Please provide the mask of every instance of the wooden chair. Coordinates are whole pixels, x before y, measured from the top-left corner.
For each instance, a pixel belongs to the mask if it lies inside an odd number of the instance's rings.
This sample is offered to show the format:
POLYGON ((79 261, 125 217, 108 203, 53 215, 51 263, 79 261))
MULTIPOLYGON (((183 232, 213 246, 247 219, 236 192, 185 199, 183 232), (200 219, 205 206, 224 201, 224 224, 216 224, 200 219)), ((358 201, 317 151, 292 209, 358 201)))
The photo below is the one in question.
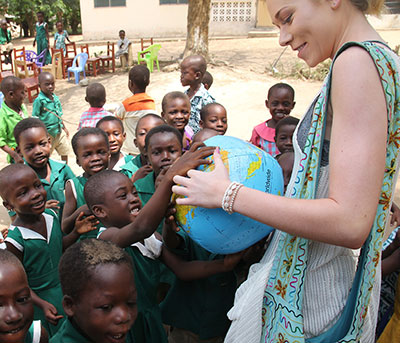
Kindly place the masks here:
POLYGON ((15 71, 17 77, 20 77, 26 88, 28 95, 29 102, 32 103, 34 98, 38 96, 39 92, 38 72, 37 69, 36 65, 34 63, 32 69, 33 75, 30 74, 26 64, 28 62, 21 60, 14 60, 15 71), (21 78, 21 75, 25 75, 25 77, 21 78), (31 94, 36 90, 36 94, 31 94))
POLYGON ((40 72, 49 72, 57 79, 61 79, 63 78, 62 69, 62 52, 59 51, 52 54, 52 63, 44 66, 40 68, 40 72))
POLYGON ((37 72, 37 67, 32 61, 32 64, 28 66, 28 62, 24 60, 18 59, 14 59, 14 64, 15 76, 21 79, 29 78, 34 76, 37 72))
POLYGON ((100 68, 100 58, 96 57, 90 57, 89 50, 89 44, 81 44, 80 47, 82 53, 87 53, 89 57, 87 61, 87 75, 93 75, 95 78, 100 68))
MULTIPOLYGON (((148 39, 142 38, 141 39, 141 51, 145 50, 146 49, 150 46, 153 45, 153 39, 152 37, 148 39)), ((141 54, 141 57, 144 57, 144 54, 141 54)))
POLYGON ((68 43, 65 45, 66 47, 64 58, 65 63, 69 65, 67 66, 72 66, 72 62, 75 57, 77 54, 76 46, 75 42, 71 42, 73 43, 68 43))
POLYGON ((23 48, 14 48, 13 51, 14 57, 14 61, 18 59, 19 60, 26 60, 25 49, 25 47, 21 47, 23 48))
POLYGON ((60 53, 61 57, 60 59, 61 63, 62 78, 65 79, 67 75, 67 68, 73 65, 72 64, 73 59, 72 58, 70 62, 67 62, 64 56, 64 52, 63 49, 56 49, 52 48, 51 50, 53 55, 56 53, 60 53))
POLYGON ((8 71, 1 71, 0 74, 0 84, 1 82, 4 78, 9 76, 13 76, 15 74, 10 70, 6 70, 8 71))
POLYGON ((101 70, 107 70, 112 69, 113 72, 115 72, 115 43, 107 42, 107 55, 99 56, 101 64, 101 70), (110 64, 111 62, 111 66, 110 64))

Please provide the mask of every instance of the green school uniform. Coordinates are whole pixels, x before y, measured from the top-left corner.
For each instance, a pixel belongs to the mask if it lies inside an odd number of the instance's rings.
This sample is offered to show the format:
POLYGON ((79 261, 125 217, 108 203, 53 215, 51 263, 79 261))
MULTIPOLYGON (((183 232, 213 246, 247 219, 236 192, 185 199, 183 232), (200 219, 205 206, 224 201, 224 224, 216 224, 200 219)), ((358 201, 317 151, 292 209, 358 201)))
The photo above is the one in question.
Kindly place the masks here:
POLYGON ((120 172, 129 177, 130 179, 136 171, 143 166, 142 165, 142 164, 140 156, 142 155, 138 155, 132 159, 120 168, 120 172))
POLYGON ((37 52, 38 56, 43 50, 47 49, 45 60, 45 64, 50 64, 51 62, 51 55, 50 55, 48 43, 46 35, 46 29, 47 25, 46 21, 41 23, 37 22, 35 28, 36 26, 36 36, 37 52))
MULTIPOLYGON (((188 330, 198 335, 200 339, 210 339, 216 337, 224 337, 229 327, 230 323, 227 317, 227 313, 233 305, 236 288, 236 278, 233 272, 217 274, 207 278, 191 281, 183 281, 176 278, 164 301, 160 304, 162 315, 163 323, 182 329, 188 330)), ((183 239, 182 245, 173 252, 180 255, 182 259, 189 261, 197 260, 210 261, 223 258, 225 256, 210 253, 197 244, 185 233, 181 231, 179 233, 183 239)))
POLYGON ((25 337, 24 343, 40 343, 41 335, 41 331, 42 329, 40 320, 36 320, 34 321, 33 321, 25 337))
POLYGON ((65 320, 63 324, 59 330, 56 335, 55 335, 50 339, 50 343, 92 343, 92 341, 86 338, 74 327, 69 318, 65 320))
POLYGON ((12 37, 11 36, 11 31, 8 29, 7 28, 5 32, 3 29, 0 29, 0 45, 3 45, 11 42, 12 37))
MULTIPOLYGON (((86 202, 84 196, 84 187, 88 179, 82 175, 81 176, 77 176, 71 179, 70 180, 71 187, 77 203, 76 208, 77 209, 81 206, 86 204, 86 202)), ((97 229, 83 234, 79 237, 78 241, 80 241, 89 238, 97 238, 99 231, 100 224, 98 224, 97 229)))
POLYGON ((128 163, 134 158, 132 157, 134 156, 130 155, 123 154, 123 157, 116 163, 112 169, 116 171, 121 171, 122 167, 126 165, 128 163))
MULTIPOLYGON (((41 298, 54 305, 57 309, 58 314, 64 315, 62 304, 62 294, 58 272, 58 266, 62 253, 62 233, 59 221, 57 216, 52 210, 47 210, 43 214, 46 223, 47 235, 47 239, 38 233, 30 229, 22 227, 10 226, 8 235, 6 241, 23 253, 23 258, 22 262, 27 275, 30 288, 41 298)), ((58 325, 55 326, 47 322, 43 310, 34 305, 34 320, 40 320, 50 336, 54 335, 62 324, 63 319, 59 320, 58 325)))
POLYGON ((148 202, 154 193, 155 191, 155 176, 154 171, 152 171, 143 178, 136 181, 134 185, 135 185, 137 191, 143 206, 148 202))
POLYGON ((38 96, 34 101, 32 111, 32 117, 36 117, 40 119, 45 125, 48 132, 52 137, 56 137, 61 131, 62 127, 62 122, 61 118, 63 114, 62 110, 61 103, 58 97, 53 92, 53 101, 42 92, 40 92, 38 96))

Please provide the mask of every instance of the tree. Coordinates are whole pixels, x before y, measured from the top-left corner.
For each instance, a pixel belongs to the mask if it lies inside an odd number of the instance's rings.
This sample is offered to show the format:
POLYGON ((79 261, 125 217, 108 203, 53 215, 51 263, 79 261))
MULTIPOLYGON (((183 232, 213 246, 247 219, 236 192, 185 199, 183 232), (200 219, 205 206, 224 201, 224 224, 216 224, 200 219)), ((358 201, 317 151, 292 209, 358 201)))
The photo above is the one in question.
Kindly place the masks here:
POLYGON ((188 0, 187 32, 186 45, 183 56, 184 58, 190 55, 202 55, 207 61, 209 60, 208 49, 208 36, 209 28, 210 12, 211 0, 188 0))

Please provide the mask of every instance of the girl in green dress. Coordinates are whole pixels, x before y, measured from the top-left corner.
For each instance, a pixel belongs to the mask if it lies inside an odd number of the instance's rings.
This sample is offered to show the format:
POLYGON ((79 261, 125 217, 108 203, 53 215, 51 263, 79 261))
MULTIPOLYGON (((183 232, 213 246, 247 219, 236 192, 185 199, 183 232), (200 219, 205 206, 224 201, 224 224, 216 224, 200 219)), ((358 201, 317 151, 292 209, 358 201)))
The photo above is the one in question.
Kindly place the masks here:
POLYGON ((52 63, 51 62, 51 57, 49 49, 50 45, 49 44, 49 39, 48 26, 46 22, 44 22, 44 14, 43 12, 39 12, 38 11, 37 16, 38 21, 35 26, 36 33, 35 38, 33 42, 33 46, 37 45, 37 54, 39 55, 41 54, 43 50, 48 49, 47 50, 44 61, 44 65, 52 63))

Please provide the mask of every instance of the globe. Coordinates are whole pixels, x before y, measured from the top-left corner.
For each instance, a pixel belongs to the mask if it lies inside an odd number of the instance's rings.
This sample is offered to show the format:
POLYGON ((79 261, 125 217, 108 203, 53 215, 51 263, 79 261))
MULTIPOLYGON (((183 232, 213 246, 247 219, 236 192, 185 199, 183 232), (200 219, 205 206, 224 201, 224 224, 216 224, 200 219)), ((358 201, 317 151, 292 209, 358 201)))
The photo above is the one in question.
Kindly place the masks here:
MULTIPOLYGON (((178 225, 196 242, 205 249, 215 254, 230 254, 244 250, 265 237, 274 230, 273 228, 237 213, 229 214, 221 208, 215 209, 209 209, 200 207, 181 205, 176 205, 176 217, 178 225)), ((283 180, 282 171, 277 161, 264 151, 249 143, 235 137, 223 136, 216 136, 204 141, 205 145, 219 147, 223 162, 228 170, 231 181, 239 182, 248 187, 272 194, 283 195, 283 180)), ((214 163, 201 166, 197 169, 210 173, 215 167, 214 163)), ((213 160, 213 155, 208 158, 213 160)), ((263 210, 260 206, 259 211, 263 210)))

